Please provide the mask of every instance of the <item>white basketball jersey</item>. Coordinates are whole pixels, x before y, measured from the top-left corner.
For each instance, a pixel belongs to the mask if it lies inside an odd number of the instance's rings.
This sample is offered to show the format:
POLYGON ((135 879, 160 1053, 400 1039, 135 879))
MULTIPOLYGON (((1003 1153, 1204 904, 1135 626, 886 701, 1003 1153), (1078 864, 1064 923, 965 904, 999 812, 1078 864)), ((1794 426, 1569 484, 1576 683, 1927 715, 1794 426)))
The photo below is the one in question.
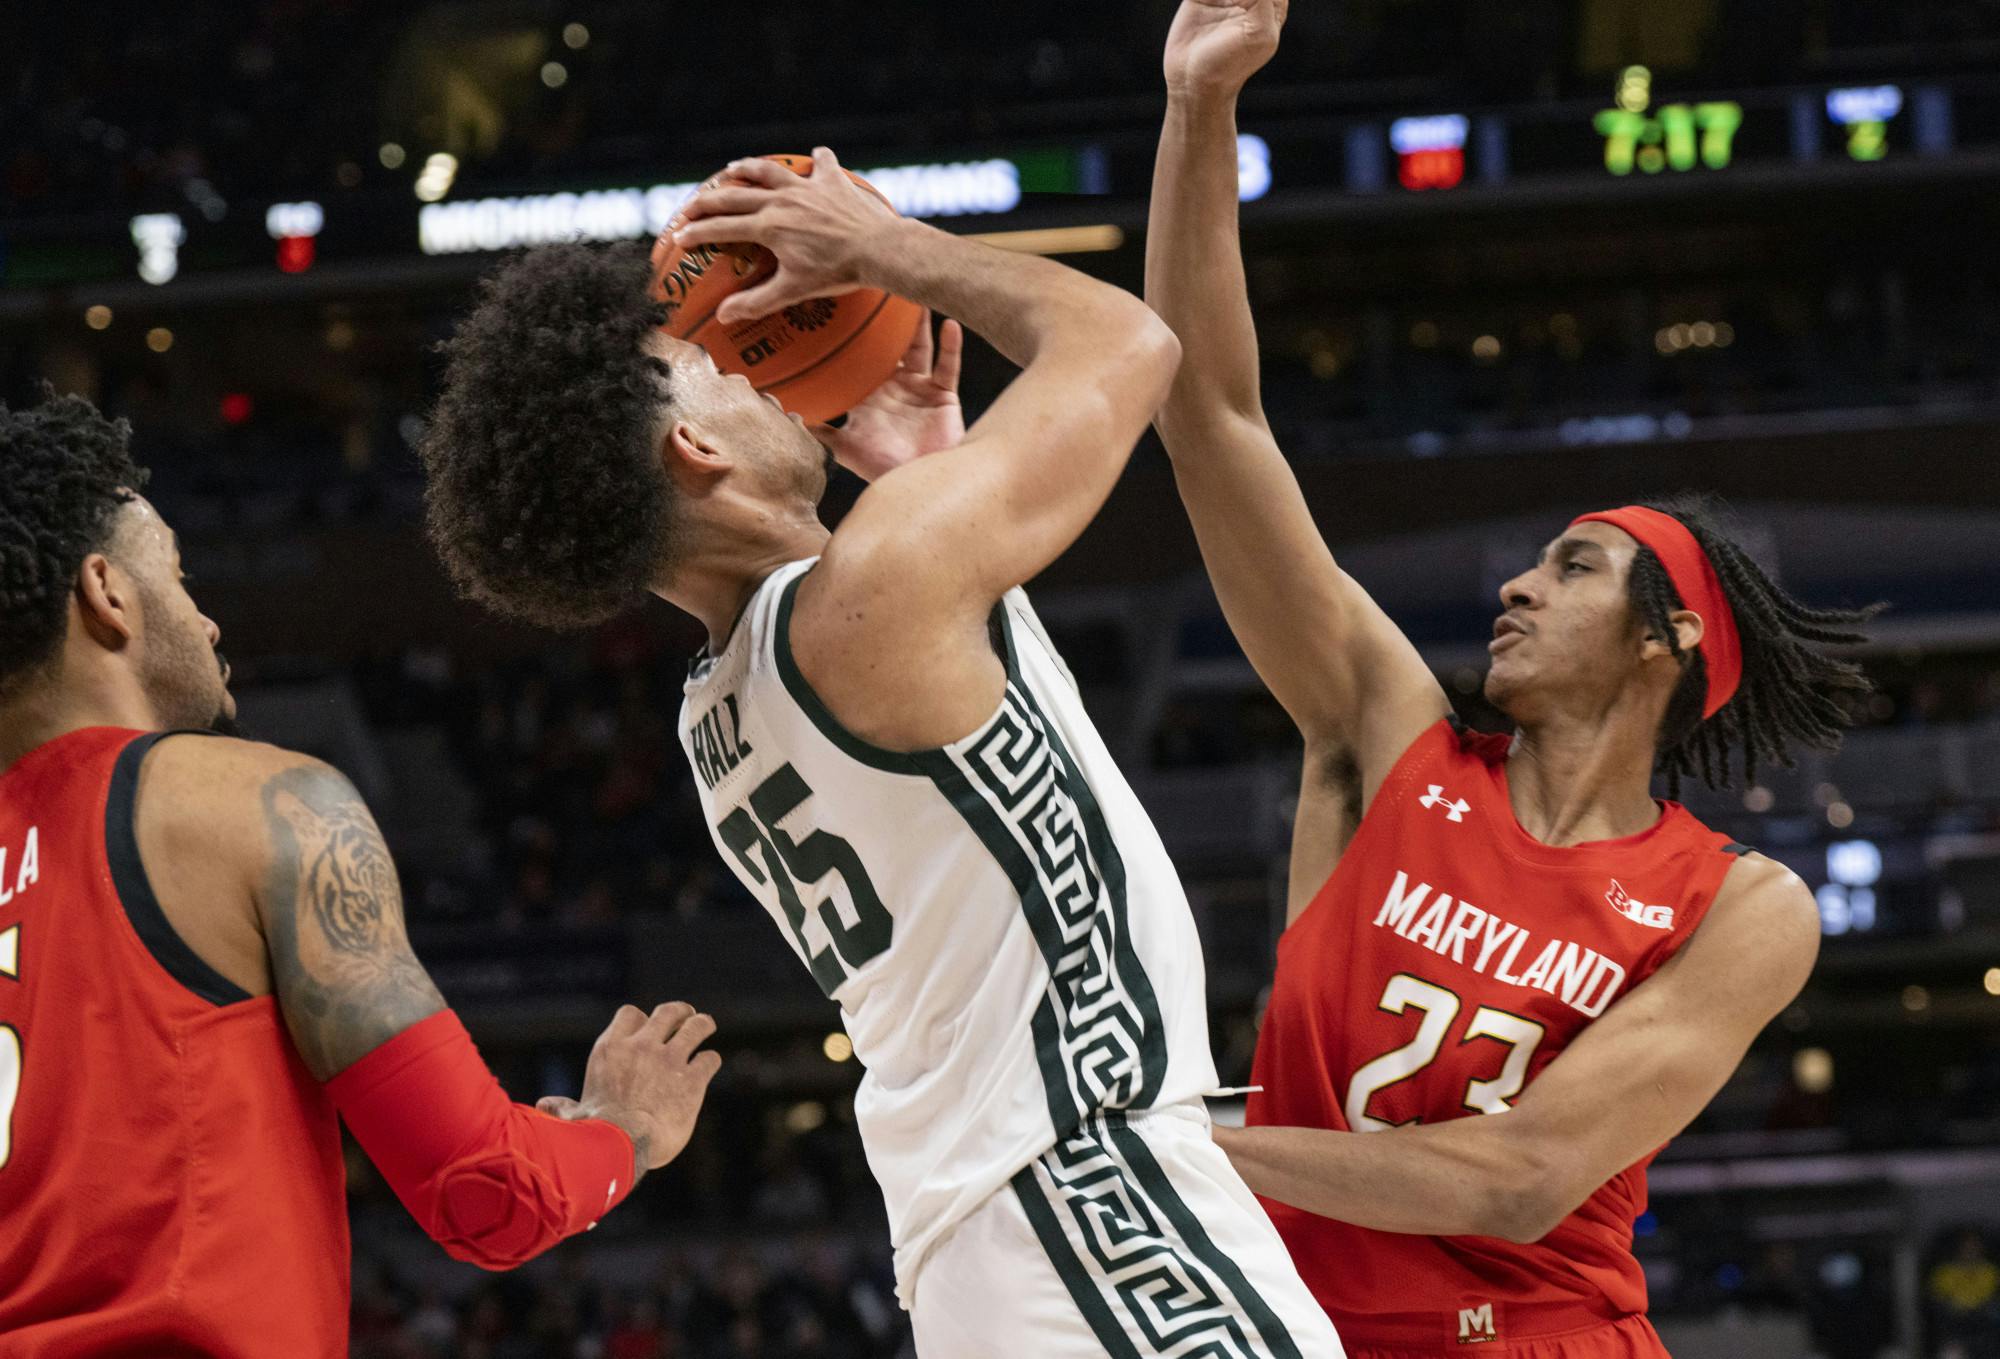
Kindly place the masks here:
POLYGON ((941 749, 903 754, 873 747, 842 728, 800 675, 788 645, 793 599, 812 559, 783 566, 763 582, 721 653, 697 661, 686 686, 680 727, 714 837, 725 860, 773 918, 825 993, 836 1001, 865 1073, 855 1100, 859 1131, 886 1201, 905 1304, 916 1269, 936 1239, 1096 1109, 1140 1110, 1189 1100, 1215 1088, 1199 942, 1180 883, 1157 833, 1088 719, 1073 680, 1018 589, 1002 602, 1007 688, 997 711, 971 734, 941 749))

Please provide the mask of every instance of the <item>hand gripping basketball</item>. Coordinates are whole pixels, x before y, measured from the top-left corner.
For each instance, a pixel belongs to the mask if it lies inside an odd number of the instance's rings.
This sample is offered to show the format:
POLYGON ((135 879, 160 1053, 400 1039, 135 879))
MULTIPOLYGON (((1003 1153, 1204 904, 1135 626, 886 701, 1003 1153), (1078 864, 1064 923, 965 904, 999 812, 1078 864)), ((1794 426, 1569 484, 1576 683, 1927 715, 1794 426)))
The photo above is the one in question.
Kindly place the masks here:
POLYGON ((831 149, 816 148, 804 175, 773 157, 733 161, 714 186, 700 191, 682 210, 683 225, 673 233, 673 243, 684 251, 705 245, 751 244, 769 249, 778 267, 765 282, 728 297, 717 312, 724 325, 748 321, 812 298, 839 296, 860 286, 867 250, 895 218, 895 212, 856 179, 845 173, 831 149))
POLYGON ((849 410, 894 375, 919 326, 921 309, 910 301, 864 285, 869 255, 895 239, 897 213, 870 185, 840 168, 831 152, 821 149, 815 157, 777 156, 739 160, 707 182, 656 242, 652 254, 652 294, 665 306, 665 333, 702 346, 721 372, 745 376, 755 388, 812 423, 828 421, 849 410))

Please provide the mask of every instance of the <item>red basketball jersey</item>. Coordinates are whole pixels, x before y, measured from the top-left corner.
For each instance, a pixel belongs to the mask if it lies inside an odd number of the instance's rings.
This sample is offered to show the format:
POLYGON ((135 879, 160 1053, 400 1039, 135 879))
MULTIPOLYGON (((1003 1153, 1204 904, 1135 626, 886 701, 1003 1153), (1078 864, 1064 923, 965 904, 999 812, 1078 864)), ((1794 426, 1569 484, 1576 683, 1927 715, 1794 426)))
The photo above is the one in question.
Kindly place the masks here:
MULTIPOLYGON (((1507 737, 1469 733, 1446 719, 1415 740, 1386 779, 1330 879, 1280 941, 1276 975, 1256 1054, 1248 1121, 1254 1125, 1303 1126, 1362 1132, 1502 1111, 1585 1027, 1666 961, 1698 925, 1741 847, 1704 827, 1679 804, 1665 802, 1659 822, 1635 836, 1559 849, 1535 841, 1515 821, 1507 791, 1507 737)), ((1646 1281, 1631 1251, 1632 1224, 1646 1207, 1645 1161, 1614 1176, 1542 1241, 1525 1245, 1484 1237, 1426 1237, 1365 1230, 1266 1201, 1306 1282, 1350 1344, 1437 1349, 1550 1334, 1645 1311, 1646 1281)))
POLYGON ((139 857, 132 814, 141 760, 159 736, 92 727, 43 745, 0 774, 0 1353, 13 1359, 65 1356, 333 1356, 346 1354, 350 1256, 337 1119, 326 1096, 298 1059, 273 998, 250 998, 200 960, 175 933, 153 895, 139 857))

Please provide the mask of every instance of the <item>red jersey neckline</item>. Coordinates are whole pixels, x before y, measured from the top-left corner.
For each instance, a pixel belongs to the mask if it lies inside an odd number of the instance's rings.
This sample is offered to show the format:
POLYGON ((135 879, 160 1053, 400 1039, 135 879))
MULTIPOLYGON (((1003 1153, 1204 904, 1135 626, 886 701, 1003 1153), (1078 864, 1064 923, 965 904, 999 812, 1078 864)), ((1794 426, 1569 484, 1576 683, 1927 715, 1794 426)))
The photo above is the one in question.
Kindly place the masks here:
POLYGON ((1682 804, 1668 799, 1653 799, 1661 813, 1651 825, 1629 835, 1562 846, 1548 844, 1534 837, 1520 824, 1512 805, 1508 772, 1513 738, 1481 733, 1481 740, 1492 740, 1500 748, 1489 755, 1492 747, 1475 751, 1492 771, 1500 808, 1498 819, 1505 832, 1504 847, 1517 857, 1548 867, 1577 867, 1632 854, 1665 837, 1670 837, 1691 817, 1682 804))

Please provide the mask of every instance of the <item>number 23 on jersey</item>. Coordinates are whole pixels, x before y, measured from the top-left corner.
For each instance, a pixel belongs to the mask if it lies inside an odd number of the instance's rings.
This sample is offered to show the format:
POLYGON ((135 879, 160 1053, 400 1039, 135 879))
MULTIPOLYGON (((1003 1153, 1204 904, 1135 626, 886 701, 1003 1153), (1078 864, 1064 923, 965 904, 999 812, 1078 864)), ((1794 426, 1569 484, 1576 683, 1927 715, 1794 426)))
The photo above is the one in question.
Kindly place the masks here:
MULTIPOLYGON (((1390 977, 1377 1008, 1398 1016, 1415 1010, 1421 1017, 1417 1032, 1408 1042, 1378 1056, 1357 1069, 1347 1088, 1344 1109, 1349 1126, 1354 1132, 1386 1130, 1400 1125, 1371 1115, 1367 1108, 1375 1095, 1387 1087, 1416 1076, 1438 1059, 1463 1004, 1451 990, 1405 973, 1390 977)), ((1501 1113, 1509 1109, 1525 1085, 1533 1053, 1546 1034, 1542 1024, 1485 1005, 1475 1010, 1458 1041, 1463 1044, 1492 1039, 1505 1049, 1492 1078, 1469 1080, 1461 1105, 1470 1112, 1501 1113)))

